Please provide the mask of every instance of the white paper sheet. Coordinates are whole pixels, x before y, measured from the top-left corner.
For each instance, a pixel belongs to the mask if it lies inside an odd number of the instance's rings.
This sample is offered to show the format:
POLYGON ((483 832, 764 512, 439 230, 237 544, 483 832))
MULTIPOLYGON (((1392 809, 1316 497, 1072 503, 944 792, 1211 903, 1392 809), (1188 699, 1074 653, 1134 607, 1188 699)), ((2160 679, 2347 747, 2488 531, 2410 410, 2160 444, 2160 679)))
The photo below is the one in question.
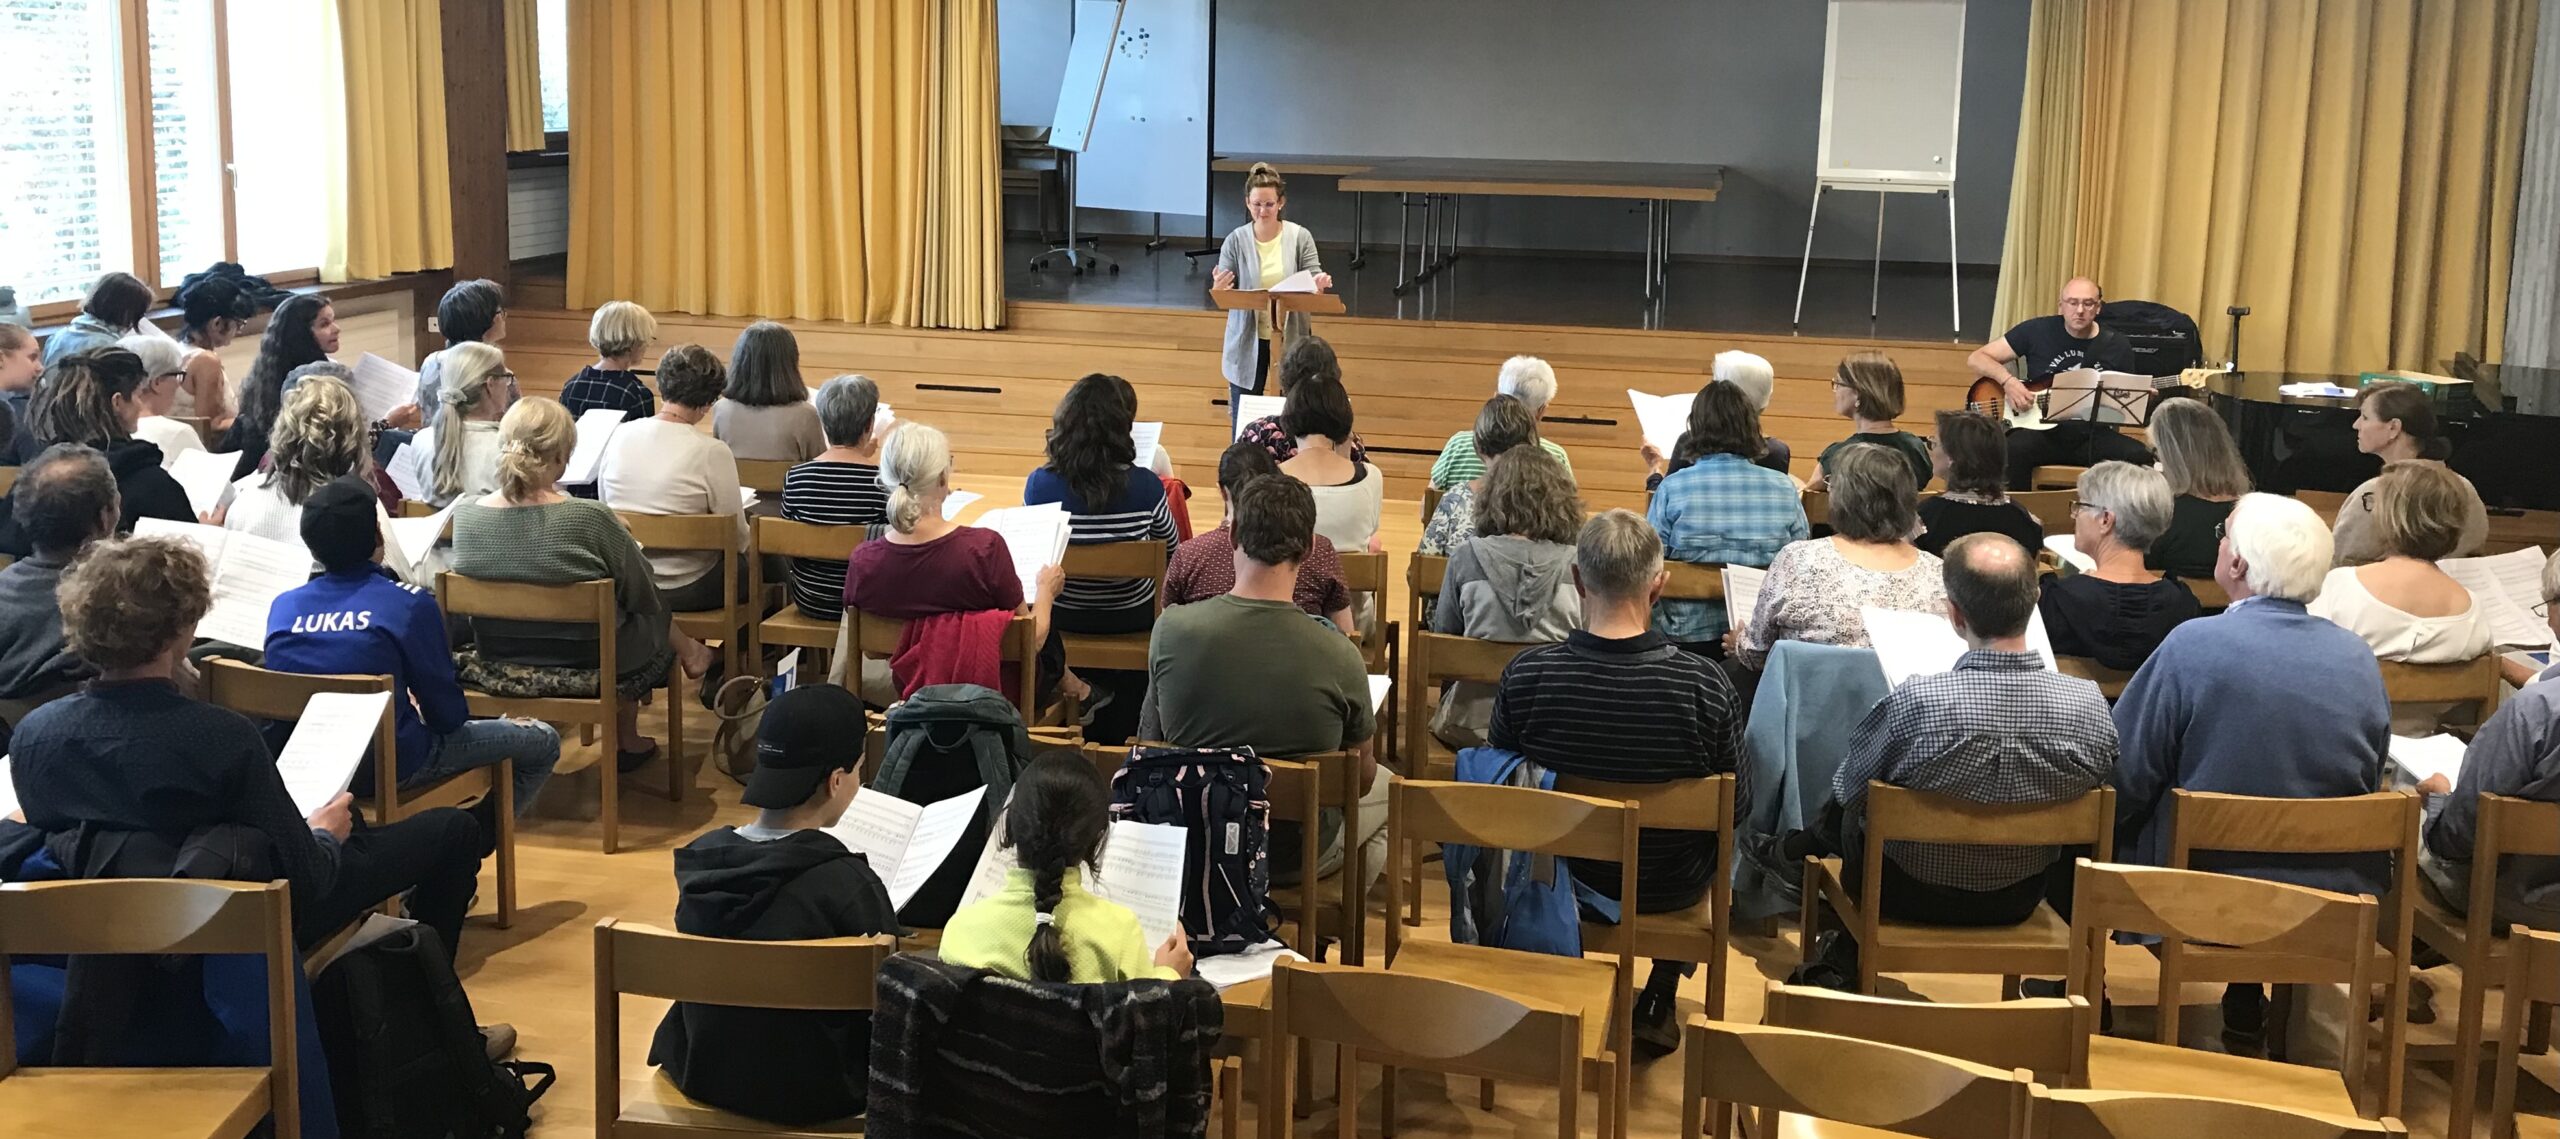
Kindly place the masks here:
POLYGON ((1002 845, 1005 828, 1005 811, 1001 809, 997 812, 986 841, 981 850, 971 878, 960 899, 959 906, 963 908, 1001 891, 1011 869, 1018 865, 1014 852, 1002 845))
POLYGON ((593 483, 612 437, 624 421, 625 411, 615 408, 595 408, 582 413, 575 422, 576 441, 559 485, 580 485, 593 483))
POLYGON ((1071 524, 1067 512, 1057 503, 987 510, 976 523, 979 527, 997 531, 1004 539, 1027 598, 1036 595, 1038 574, 1047 566, 1060 564, 1069 540, 1071 524))
POLYGON ((1160 421, 1133 422, 1132 437, 1136 461, 1142 465, 1149 463, 1161 440, 1165 425, 1160 421))
POLYGON ((2457 782, 2468 745, 2452 735, 2439 734, 2422 737, 2410 737, 2393 734, 2389 746, 2389 757, 2412 784, 2422 782, 2432 775, 2442 774, 2449 783, 2457 782))
POLYGON ((2531 612, 2540 602, 2540 577, 2546 560, 2540 547, 2531 547, 2493 556, 2442 559, 2438 567, 2470 591, 2488 618, 2494 643, 2506 647, 2546 648, 2555 642, 2548 624, 2531 612))
POLYGON ((408 517, 388 519, 387 524, 395 549, 387 552, 414 567, 421 566, 444 536, 454 511, 460 506, 458 502, 428 517, 408 517))
POLYGON ((168 466, 169 475, 186 491, 192 510, 199 516, 210 515, 231 496, 233 476, 239 459, 237 452, 218 453, 201 450, 182 452, 168 466))
MULTIPOLYGON (((1968 646, 1944 615, 1882 609, 1869 606, 1861 610, 1870 642, 1876 653, 1889 688, 1898 687, 1911 677, 1951 671, 1968 646)), ((2031 612, 2025 638, 2028 648, 2040 654, 2047 670, 2055 669, 2054 656, 2040 614, 2031 612)))
POLYGON ((1668 456, 1672 453, 1680 436, 1684 433, 1689 413, 1696 397, 1696 392, 1669 396, 1656 396, 1628 388, 1628 394, 1641 428, 1644 441, 1668 456))
POLYGON ((1316 270, 1309 269, 1293 273, 1273 285, 1266 291, 1274 293, 1315 293, 1319 291, 1315 281, 1316 270))
POLYGON ((1254 946, 1242 952, 1199 959, 1195 966, 1199 978, 1212 984, 1214 988, 1223 991, 1240 984, 1268 978, 1282 960, 1302 962, 1307 959, 1277 940, 1254 946))
POLYGON ((1721 572, 1728 623, 1731 627, 1747 627, 1755 615, 1758 596, 1767 575, 1766 569, 1728 565, 1721 572))
POLYGON ((419 373, 369 352, 361 356, 351 370, 353 378, 349 386, 368 422, 387 418, 392 411, 416 399, 419 373))
POLYGON ((897 421, 891 405, 884 403, 876 404, 875 414, 870 432, 873 438, 885 440, 886 435, 895 425, 897 421))
POLYGON ((1393 676, 1372 674, 1367 677, 1373 715, 1382 709, 1393 686, 1393 676))
POLYGON ((2048 535, 2044 541, 2045 547, 2053 551, 2065 562, 2080 572, 2093 572, 2097 567, 2094 559, 2077 550, 2075 536, 2067 535, 2048 535))
POLYGON ((1161 944, 1181 927, 1180 912, 1184 883, 1186 832, 1182 827, 1121 820, 1112 822, 1102 854, 1094 888, 1096 893, 1130 909, 1137 917, 1143 937, 1150 948, 1161 944))
POLYGON ((1236 408, 1236 438, 1240 438, 1244 426, 1262 418, 1279 415, 1285 409, 1285 397, 1270 395, 1249 395, 1236 392, 1231 388, 1229 394, 1236 408))
POLYGON ((0 818, 7 818, 17 815, 20 805, 14 786, 13 775, 10 756, 0 755, 0 818))
POLYGON ((276 765, 297 808, 308 817, 348 788, 376 734, 391 695, 380 692, 366 694, 318 693, 309 698, 288 740, 276 757, 276 765))
POLYGON ((262 647, 268 614, 277 595, 309 582, 314 564, 307 549, 242 532, 160 519, 141 519, 135 525, 136 536, 174 536, 195 545, 212 566, 212 607, 196 627, 199 636, 249 648, 262 647))
POLYGON ((403 498, 410 501, 428 501, 432 498, 423 453, 414 443, 401 443, 385 465, 385 471, 398 488, 403 498))
POLYGON ((864 854, 885 887, 894 906, 903 907, 949 856, 965 833, 986 793, 984 787, 923 807, 869 788, 859 791, 837 824, 826 829, 852 850, 864 854))
POLYGON ((942 511, 943 517, 947 520, 956 521, 962 511, 972 504, 981 500, 983 496, 977 493, 958 490, 948 492, 942 511))

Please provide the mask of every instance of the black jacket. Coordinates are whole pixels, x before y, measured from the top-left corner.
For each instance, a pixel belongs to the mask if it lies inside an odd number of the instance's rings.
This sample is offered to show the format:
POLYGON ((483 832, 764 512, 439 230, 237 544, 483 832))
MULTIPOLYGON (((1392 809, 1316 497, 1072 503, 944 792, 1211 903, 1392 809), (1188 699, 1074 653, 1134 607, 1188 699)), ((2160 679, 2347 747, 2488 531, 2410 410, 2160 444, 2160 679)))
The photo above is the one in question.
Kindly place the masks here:
MULTIPOLYGON (((660 1025, 649 1056, 686 1095, 718 1108, 789 1126, 809 1125, 860 1114, 866 1103, 871 1025, 866 1013, 759 1009, 677 1004, 660 1025)), ((885 888, 865 860, 822 831, 802 830, 772 841, 754 841, 724 826, 696 839, 673 854, 679 893, 675 927, 690 935, 762 941, 815 939, 896 932, 899 927, 885 888)))
MULTIPOLYGON (((163 453, 157 445, 134 437, 112 444, 105 452, 120 491, 122 515, 118 532, 129 533, 139 518, 156 518, 193 523, 198 519, 182 486, 162 468, 163 453)), ((0 553, 20 558, 32 555, 32 543, 11 517, 0 517, 0 553)), ((27 454, 23 460, 31 462, 35 454, 27 454)))

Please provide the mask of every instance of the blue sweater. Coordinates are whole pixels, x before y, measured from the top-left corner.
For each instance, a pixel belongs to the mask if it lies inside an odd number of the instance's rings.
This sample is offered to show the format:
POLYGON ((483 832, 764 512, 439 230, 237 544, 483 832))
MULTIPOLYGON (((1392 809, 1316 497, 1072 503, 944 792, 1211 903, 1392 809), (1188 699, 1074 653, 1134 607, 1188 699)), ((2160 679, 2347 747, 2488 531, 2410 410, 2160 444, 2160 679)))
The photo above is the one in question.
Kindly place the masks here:
MULTIPOLYGON (((2257 596, 2235 604, 2222 615, 2177 625, 2128 685, 2114 712, 2121 746, 2114 779, 2119 793, 2118 859, 2131 864, 2167 864, 2171 789, 2286 798, 2346 797, 2377 791, 2389 739, 2389 705, 2372 651, 2356 634, 2309 612, 2301 603, 2257 596)), ((2198 853, 2192 867, 2354 894, 2382 895, 2388 885, 2388 859, 2359 856, 2198 853)))
POLYGON ((411 778, 427 763, 433 737, 455 732, 468 718, 467 703, 457 680, 442 613, 431 594, 391 579, 377 565, 364 571, 327 574, 279 596, 271 607, 265 641, 265 668, 300 674, 391 675, 395 694, 398 777, 411 778))

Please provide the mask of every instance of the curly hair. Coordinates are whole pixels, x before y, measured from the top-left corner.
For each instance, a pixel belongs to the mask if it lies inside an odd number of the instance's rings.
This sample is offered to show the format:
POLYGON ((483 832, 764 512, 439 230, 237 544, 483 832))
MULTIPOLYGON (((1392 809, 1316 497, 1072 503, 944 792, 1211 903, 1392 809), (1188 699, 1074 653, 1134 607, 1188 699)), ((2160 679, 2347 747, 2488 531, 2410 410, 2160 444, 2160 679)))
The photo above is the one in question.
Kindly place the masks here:
POLYGON ((268 439, 272 466, 263 485, 277 491, 288 503, 298 506, 317 488, 337 478, 366 470, 371 456, 361 408, 348 386, 331 376, 311 376, 296 385, 287 398, 268 439))
POLYGON ((1137 461, 1132 433, 1135 410, 1124 379, 1095 372, 1076 380, 1056 406, 1045 446, 1048 467, 1061 478, 1088 511, 1101 511, 1121 496, 1129 470, 1137 461))
POLYGON ((1570 544, 1576 541, 1585 519, 1574 480, 1560 462, 1542 448, 1528 447, 1513 449, 1492 463, 1474 505, 1475 530, 1481 535, 1516 535, 1539 541, 1570 544))
POLYGON ((170 537, 109 539, 95 544, 66 570, 57 591, 66 645, 79 659, 105 671, 138 667, 192 638, 194 628, 211 607, 211 572, 204 558, 192 542, 170 537))
POLYGON ((729 375, 716 355, 700 345, 687 343, 673 346, 661 355, 657 375, 661 395, 669 404, 697 409, 711 406, 723 393, 723 387, 729 383, 729 375))

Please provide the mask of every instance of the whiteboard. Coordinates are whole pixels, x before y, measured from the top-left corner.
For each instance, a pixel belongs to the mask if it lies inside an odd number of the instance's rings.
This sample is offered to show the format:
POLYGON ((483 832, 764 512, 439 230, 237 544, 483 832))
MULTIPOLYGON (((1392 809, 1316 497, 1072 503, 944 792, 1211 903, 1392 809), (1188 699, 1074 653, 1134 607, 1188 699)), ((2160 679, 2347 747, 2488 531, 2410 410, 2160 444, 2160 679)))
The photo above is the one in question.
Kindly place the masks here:
POLYGON ((1073 0, 998 0, 1000 105, 999 120, 1001 124, 1031 127, 1051 124, 1066 64, 1073 0))
POLYGON ((1209 95, 1212 0, 1126 0, 1114 40, 1091 137, 1078 161, 1076 200, 1082 207, 1204 216, 1208 213, 1209 95))
POLYGON ((1964 0, 1830 0, 1817 176, 1825 181, 1951 187, 1955 181, 1965 13, 1964 0))
POLYGON ((1075 33, 1065 64, 1049 139, 1051 146, 1069 152, 1086 150, 1106 78, 1105 70, 1111 60, 1111 42, 1120 20, 1121 6, 1116 0, 1077 0, 1075 33))

